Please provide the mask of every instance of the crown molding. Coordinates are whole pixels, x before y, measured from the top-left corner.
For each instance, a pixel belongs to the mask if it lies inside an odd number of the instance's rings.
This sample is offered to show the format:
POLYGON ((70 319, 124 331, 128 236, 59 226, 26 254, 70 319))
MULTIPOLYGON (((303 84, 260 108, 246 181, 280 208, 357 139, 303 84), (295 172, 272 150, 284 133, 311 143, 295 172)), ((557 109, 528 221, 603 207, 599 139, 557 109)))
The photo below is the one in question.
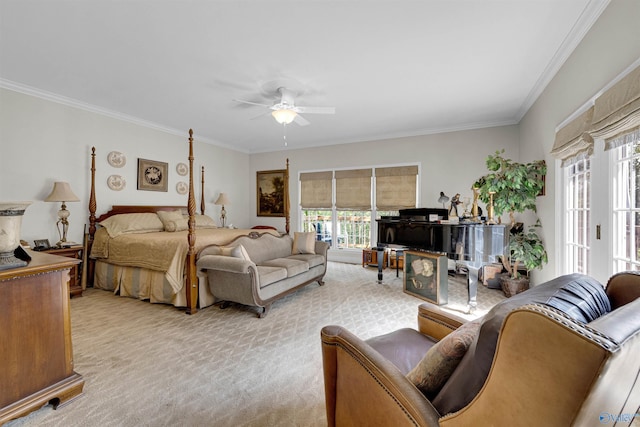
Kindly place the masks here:
MULTIPOLYGON (((35 97, 67 106, 90 112, 130 123, 147 128, 182 137, 186 134, 184 130, 169 127, 153 122, 108 109, 103 108, 74 99, 19 83, 6 79, 0 78, 0 87, 5 89, 35 97)), ((209 138, 201 137, 197 137, 198 141, 228 149, 245 153, 246 151, 231 146, 209 138)))
POLYGON ((535 102, 550 82, 579 44, 590 29, 610 3, 610 0, 590 0, 576 22, 535 84, 517 113, 516 120, 519 122, 535 102))

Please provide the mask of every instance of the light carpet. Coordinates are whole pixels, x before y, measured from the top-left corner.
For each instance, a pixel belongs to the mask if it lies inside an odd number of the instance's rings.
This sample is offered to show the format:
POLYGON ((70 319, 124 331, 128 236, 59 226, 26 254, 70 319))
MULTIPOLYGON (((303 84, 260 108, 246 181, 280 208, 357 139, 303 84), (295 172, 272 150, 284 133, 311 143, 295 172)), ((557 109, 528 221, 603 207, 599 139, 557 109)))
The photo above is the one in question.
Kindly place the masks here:
MULTIPOLYGON (((364 340, 400 328, 417 326, 417 307, 424 301, 403 292, 402 273, 396 278, 395 270, 386 270, 382 285, 377 283, 377 269, 330 261, 324 286, 310 285, 276 302, 267 316, 260 320, 251 308, 235 306, 223 310, 214 305, 190 316, 177 308, 115 296, 108 291, 88 289, 83 297, 71 299, 72 336, 76 372, 82 374, 85 380, 84 393, 80 398, 56 411, 49 404, 22 418, 9 422, 8 426, 326 426, 320 335, 321 327, 331 324, 342 325, 364 340)), ((470 319, 481 315, 504 298, 503 292, 478 286, 478 308, 473 315, 465 314, 467 295, 464 277, 449 277, 449 303, 442 307, 470 319)))

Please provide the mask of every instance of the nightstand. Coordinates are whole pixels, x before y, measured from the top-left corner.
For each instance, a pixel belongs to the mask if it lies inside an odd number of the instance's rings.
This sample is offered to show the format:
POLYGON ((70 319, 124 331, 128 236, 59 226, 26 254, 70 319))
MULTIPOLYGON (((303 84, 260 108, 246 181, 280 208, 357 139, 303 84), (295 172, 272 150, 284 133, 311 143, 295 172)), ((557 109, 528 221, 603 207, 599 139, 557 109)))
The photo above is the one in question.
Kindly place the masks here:
MULTIPOLYGON (((77 244, 69 247, 57 248, 51 248, 40 252, 81 260, 82 260, 83 252, 84 249, 82 245, 77 244)), ((77 264, 70 270, 70 278, 69 285, 70 297, 81 296, 83 291, 81 284, 81 264, 77 264)))

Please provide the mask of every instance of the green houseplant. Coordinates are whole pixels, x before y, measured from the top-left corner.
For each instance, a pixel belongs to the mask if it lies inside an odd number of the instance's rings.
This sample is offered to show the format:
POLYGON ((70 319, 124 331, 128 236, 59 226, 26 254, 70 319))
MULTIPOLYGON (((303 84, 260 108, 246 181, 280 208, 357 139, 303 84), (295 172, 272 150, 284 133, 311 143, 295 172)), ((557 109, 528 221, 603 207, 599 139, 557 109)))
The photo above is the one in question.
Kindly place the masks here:
POLYGON ((521 213, 530 210, 536 212, 536 197, 542 193, 544 186, 544 177, 546 173, 546 165, 543 160, 526 163, 519 163, 504 157, 503 150, 488 156, 486 162, 489 173, 478 179, 473 185, 478 191, 480 200, 489 204, 491 193, 493 201, 493 209, 497 217, 508 212, 510 219, 510 227, 509 252, 508 259, 502 260, 509 277, 513 282, 509 285, 522 290, 528 288, 528 277, 520 277, 518 268, 521 263, 527 271, 542 267, 548 261, 546 251, 537 230, 540 226, 539 220, 525 232, 521 224, 516 226, 515 213, 521 213))

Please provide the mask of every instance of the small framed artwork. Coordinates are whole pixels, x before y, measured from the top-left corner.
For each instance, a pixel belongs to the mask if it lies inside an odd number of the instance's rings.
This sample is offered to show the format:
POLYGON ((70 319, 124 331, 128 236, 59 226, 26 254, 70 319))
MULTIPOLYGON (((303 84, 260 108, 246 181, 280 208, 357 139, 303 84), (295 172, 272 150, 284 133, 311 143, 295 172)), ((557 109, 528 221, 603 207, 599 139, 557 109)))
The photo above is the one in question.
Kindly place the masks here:
POLYGON ((138 190, 168 192, 168 163, 138 158, 138 190))
POLYGON ((438 305, 442 305, 448 303, 448 258, 440 253, 416 251, 404 251, 405 256, 403 268, 403 284, 404 292, 438 305))
POLYGON ((281 170, 257 171, 257 216, 274 217, 285 217, 285 195, 288 190, 288 185, 285 179, 286 173, 286 169, 281 170))
POLYGON ((50 249, 50 244, 48 240, 49 239, 41 239, 37 240, 34 240, 34 250, 46 250, 50 249))

